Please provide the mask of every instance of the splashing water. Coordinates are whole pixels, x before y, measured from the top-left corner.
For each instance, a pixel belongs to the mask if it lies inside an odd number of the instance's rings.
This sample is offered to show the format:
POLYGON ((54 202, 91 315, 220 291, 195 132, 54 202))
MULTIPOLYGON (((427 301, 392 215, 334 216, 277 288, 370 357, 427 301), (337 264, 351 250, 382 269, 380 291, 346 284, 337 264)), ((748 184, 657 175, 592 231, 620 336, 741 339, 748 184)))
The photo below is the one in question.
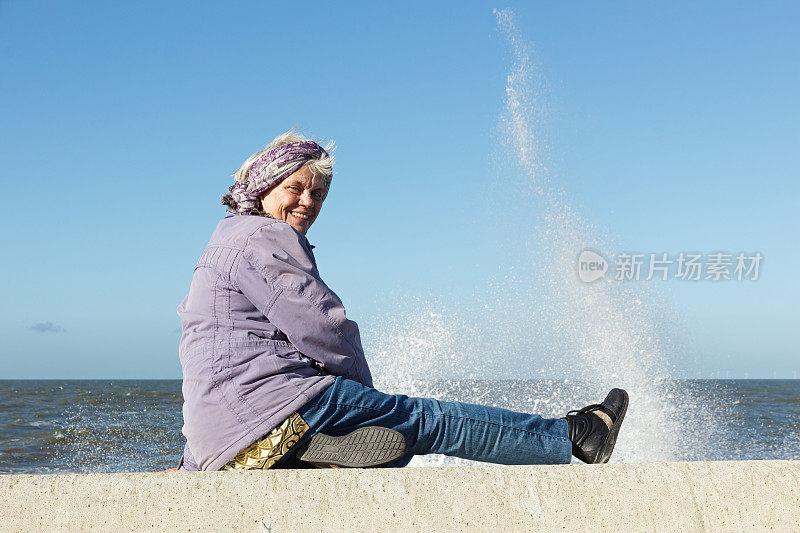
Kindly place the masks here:
MULTIPOLYGON (((686 460, 714 457, 708 450, 716 432, 712 414, 672 379, 665 355, 671 348, 667 326, 673 320, 670 311, 657 304, 664 299, 641 284, 633 286, 609 280, 586 285, 579 280, 575 269, 579 252, 584 249, 612 249, 597 229, 577 215, 549 177, 536 127, 541 127, 541 104, 538 100, 530 49, 517 30, 511 10, 496 11, 498 26, 509 44, 515 60, 507 79, 503 133, 503 163, 510 166, 529 195, 517 208, 523 220, 515 234, 513 247, 503 259, 506 276, 492 281, 484 294, 475 296, 477 307, 450 309, 446 301, 408 302, 414 310, 382 319, 368 329, 380 333, 368 341, 378 388, 384 391, 487 404, 554 417, 563 416, 569 410, 600 401, 611 387, 625 388, 631 396, 630 406, 612 461, 621 462, 686 460), (492 369, 512 369, 515 382, 486 380, 492 369)), ((466 464, 470 462, 436 456, 416 457, 411 465, 466 464)))

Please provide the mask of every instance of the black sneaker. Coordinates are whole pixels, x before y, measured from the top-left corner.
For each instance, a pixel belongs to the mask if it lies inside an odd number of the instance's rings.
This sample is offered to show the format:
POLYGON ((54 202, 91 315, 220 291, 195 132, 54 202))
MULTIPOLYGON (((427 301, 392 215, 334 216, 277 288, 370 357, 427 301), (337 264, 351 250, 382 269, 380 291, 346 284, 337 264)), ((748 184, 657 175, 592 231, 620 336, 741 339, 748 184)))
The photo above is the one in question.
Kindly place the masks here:
POLYGON ((320 433, 313 436, 310 441, 300 447, 295 455, 297 459, 321 468, 336 467, 347 467, 362 468, 382 466, 398 459, 405 455, 407 446, 402 434, 393 429, 375 426, 362 427, 344 436, 331 436, 320 433))
POLYGON ((593 404, 576 411, 570 411, 565 418, 568 423, 573 455, 582 461, 591 464, 608 462, 614 448, 619 430, 627 410, 629 398, 625 390, 614 388, 609 393, 602 404, 593 404))

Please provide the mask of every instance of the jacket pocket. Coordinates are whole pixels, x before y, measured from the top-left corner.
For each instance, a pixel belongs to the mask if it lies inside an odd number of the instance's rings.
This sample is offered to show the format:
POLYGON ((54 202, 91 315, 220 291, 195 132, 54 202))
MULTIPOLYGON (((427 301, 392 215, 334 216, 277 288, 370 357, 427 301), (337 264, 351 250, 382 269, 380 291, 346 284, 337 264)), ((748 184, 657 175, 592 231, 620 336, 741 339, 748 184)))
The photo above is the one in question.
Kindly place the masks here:
POLYGON ((286 402, 286 392, 281 390, 286 379, 281 375, 289 369, 307 368, 308 364, 302 360, 298 351, 290 342, 266 339, 229 340, 224 344, 218 343, 214 348, 212 359, 212 380, 224 398, 224 402, 237 418, 250 430, 256 425, 264 423, 272 408, 286 402))

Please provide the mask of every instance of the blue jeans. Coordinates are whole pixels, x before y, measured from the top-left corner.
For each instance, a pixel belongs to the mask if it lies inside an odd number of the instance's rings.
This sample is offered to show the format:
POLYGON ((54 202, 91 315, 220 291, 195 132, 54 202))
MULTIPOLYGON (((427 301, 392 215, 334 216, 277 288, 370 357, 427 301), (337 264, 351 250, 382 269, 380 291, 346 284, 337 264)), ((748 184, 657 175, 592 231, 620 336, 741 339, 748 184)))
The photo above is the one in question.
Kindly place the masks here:
MULTIPOLYGON (((493 407, 454 402, 442 402, 434 399, 385 394, 354 381, 337 376, 335 382, 297 411, 310 427, 297 444, 304 442, 319 432, 335 436, 342 435, 364 426, 380 426, 395 429, 405 437, 409 454, 388 466, 406 466, 413 456, 434 453, 490 463, 507 464, 565 464, 570 462, 572 446, 568 436, 568 425, 564 419, 545 419, 537 415, 521 413, 493 407)), ((293 456, 275 466, 298 466, 293 456)))

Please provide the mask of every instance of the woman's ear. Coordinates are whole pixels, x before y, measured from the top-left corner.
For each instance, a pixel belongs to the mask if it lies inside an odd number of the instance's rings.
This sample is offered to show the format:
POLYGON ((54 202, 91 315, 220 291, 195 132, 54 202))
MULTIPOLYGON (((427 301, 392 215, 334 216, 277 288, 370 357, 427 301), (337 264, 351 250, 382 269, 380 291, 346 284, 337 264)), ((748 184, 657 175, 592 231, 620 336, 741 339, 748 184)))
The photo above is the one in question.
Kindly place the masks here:
MULTIPOLYGON (((264 206, 264 201, 269 191, 267 191, 260 196, 257 205, 257 209, 260 214, 268 217, 273 218, 271 214, 268 212, 264 206)), ((271 188, 270 191, 272 190, 271 188)))

